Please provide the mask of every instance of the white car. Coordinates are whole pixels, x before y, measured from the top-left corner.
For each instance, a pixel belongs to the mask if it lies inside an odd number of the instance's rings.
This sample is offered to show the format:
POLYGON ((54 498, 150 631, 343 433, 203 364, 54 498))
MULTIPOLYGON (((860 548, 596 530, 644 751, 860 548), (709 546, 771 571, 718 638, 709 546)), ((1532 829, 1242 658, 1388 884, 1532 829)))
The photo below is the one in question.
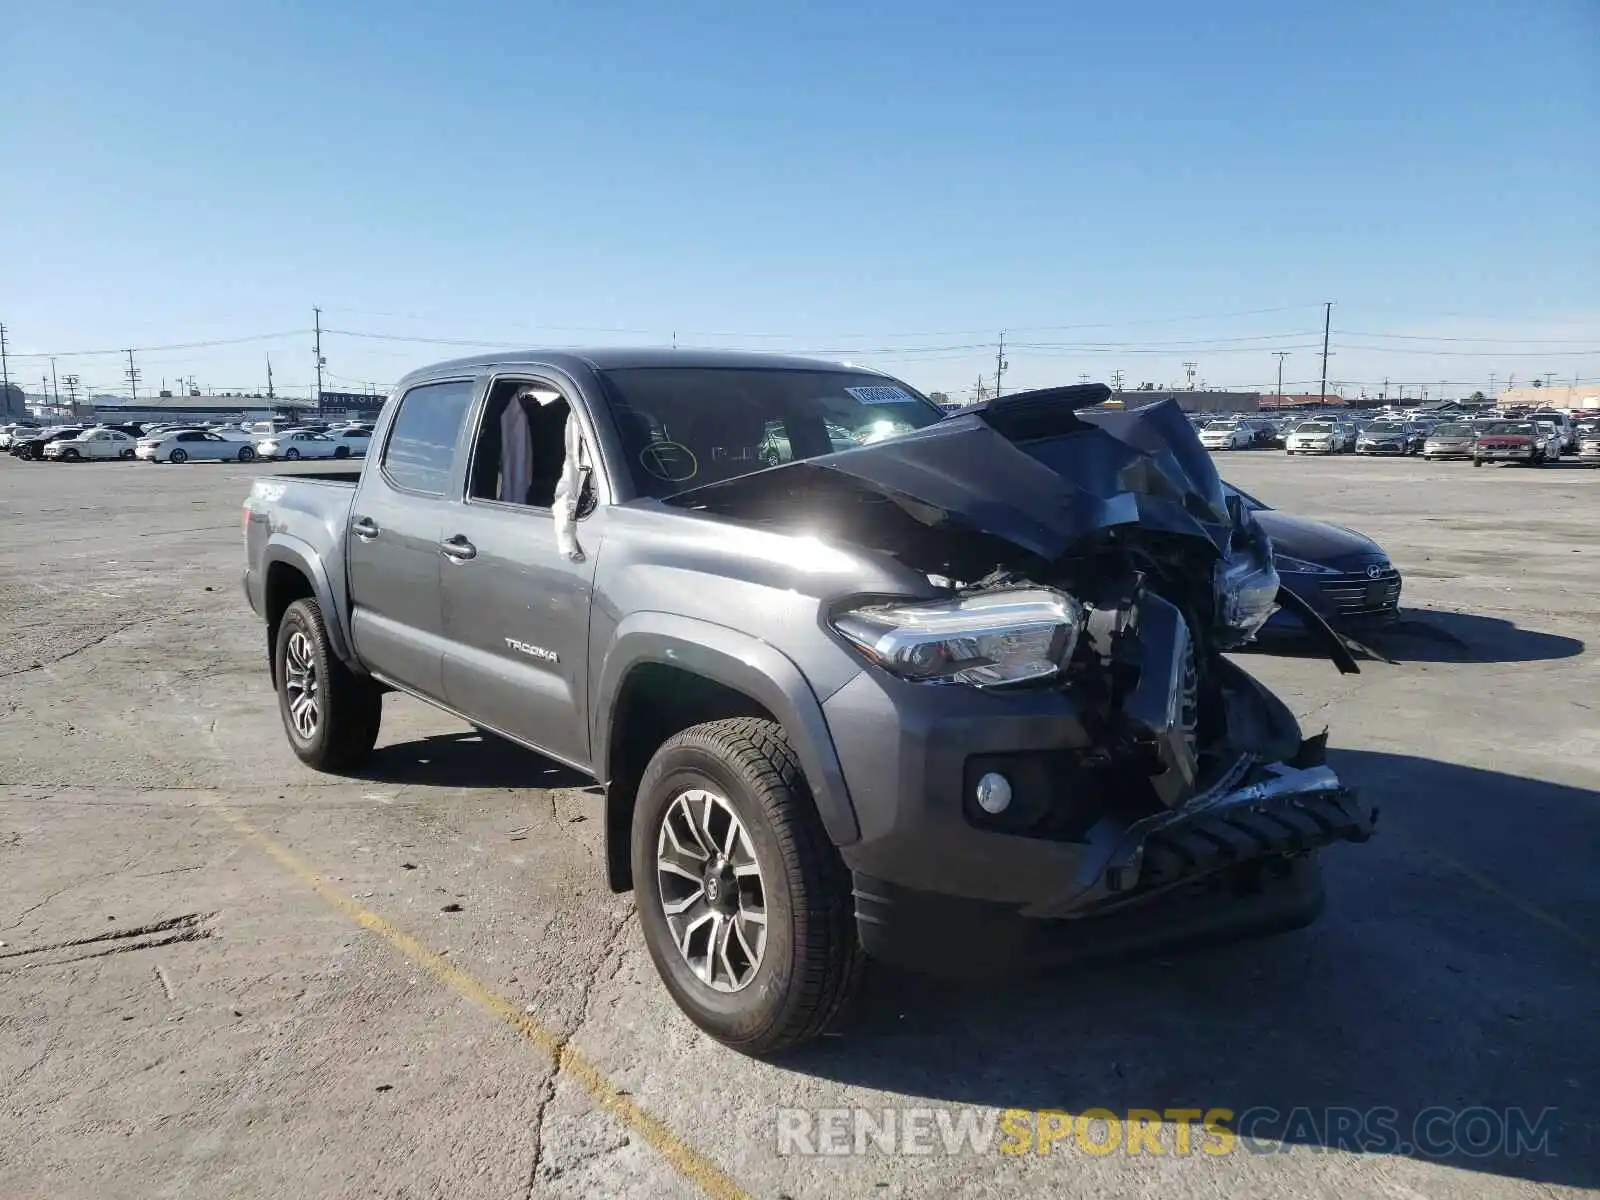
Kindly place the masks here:
POLYGON ((1255 441, 1255 433, 1252 427, 1241 421, 1213 421, 1200 431, 1199 436, 1202 446, 1209 450, 1231 450, 1251 447, 1255 441))
POLYGON ((1285 449, 1287 454, 1338 454, 1343 448, 1343 434, 1332 421, 1304 421, 1294 427, 1285 437, 1285 449))
POLYGON ((256 443, 255 451, 261 458, 289 460, 336 458, 348 458, 352 452, 350 444, 323 434, 301 429, 291 429, 266 437, 256 443))
POLYGON ((255 447, 247 442, 233 441, 207 431, 198 429, 182 429, 139 439, 135 451, 135 456, 144 461, 179 463, 190 461, 228 461, 251 462, 257 457, 255 447))
POLYGON ((1541 410, 1530 411, 1523 418, 1542 423, 1547 422, 1553 424, 1559 433, 1563 452, 1575 452, 1577 447, 1576 425, 1569 413, 1557 410, 1541 410))
POLYGON ((95 428, 87 430, 73 438, 49 443, 44 447, 43 455, 46 459, 69 462, 91 459, 131 459, 135 456, 136 440, 126 433, 116 430, 95 428))
POLYGON ((1532 418, 1538 428, 1545 436, 1545 450, 1547 461, 1559 462, 1565 448, 1564 436, 1561 427, 1554 422, 1546 419, 1548 414, 1539 413, 1532 418))
POLYGON ((354 426, 329 430, 327 436, 337 443, 334 458, 364 458, 372 437, 372 431, 369 427, 354 426))
POLYGON ((21 434, 36 434, 39 427, 35 425, 13 424, 0 425, 0 450, 9 450, 16 435, 21 434))

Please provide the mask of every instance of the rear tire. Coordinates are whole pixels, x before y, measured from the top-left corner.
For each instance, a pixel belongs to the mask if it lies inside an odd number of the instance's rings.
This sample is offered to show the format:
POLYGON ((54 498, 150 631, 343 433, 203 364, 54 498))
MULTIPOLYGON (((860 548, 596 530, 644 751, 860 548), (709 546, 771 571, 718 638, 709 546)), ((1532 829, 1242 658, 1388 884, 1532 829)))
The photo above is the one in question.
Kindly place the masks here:
POLYGON ((349 457, 350 451, 347 446, 340 445, 335 448, 332 456, 336 459, 345 459, 349 457))
POLYGON ((320 771, 341 772, 356 766, 370 755, 378 735, 381 722, 382 691, 373 680, 354 673, 331 652, 320 608, 314 599, 301 599, 290 605, 282 618, 275 643, 273 663, 282 720, 291 747, 299 760, 320 771))
POLYGON ((297 448, 291 447, 284 451, 282 457, 287 461, 295 461, 299 459, 301 455, 297 448))
POLYGON ((170 452, 168 461, 173 464, 181 464, 187 461, 188 457, 187 452, 180 448, 175 448, 170 452))
POLYGON ((855 929, 851 876, 825 832, 796 756, 779 724, 758 718, 732 718, 691 727, 669 738, 654 754, 641 779, 632 823, 631 852, 636 900, 645 941, 660 976, 680 1008, 699 1028, 729 1047, 757 1056, 779 1054, 815 1037, 840 1020, 858 989, 865 959, 855 929), (764 918, 758 923, 745 916, 753 890, 764 918), (674 913, 683 936, 669 924, 668 904, 689 906, 674 913), (689 875, 663 866, 681 861, 695 868, 689 875), (711 953, 720 935, 724 954, 714 960, 711 953), (704 810, 706 835, 692 821, 704 810), (725 813, 738 818, 742 839, 725 813))

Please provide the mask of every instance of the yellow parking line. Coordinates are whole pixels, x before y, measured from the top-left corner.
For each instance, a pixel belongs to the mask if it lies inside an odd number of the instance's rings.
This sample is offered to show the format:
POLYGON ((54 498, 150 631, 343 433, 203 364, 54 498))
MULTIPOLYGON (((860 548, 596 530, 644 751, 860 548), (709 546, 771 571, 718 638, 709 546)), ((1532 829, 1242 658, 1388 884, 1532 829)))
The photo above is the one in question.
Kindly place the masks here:
POLYGON ((300 859, 212 797, 202 797, 202 802, 325 901, 404 955, 407 959, 516 1031, 554 1061, 558 1074, 567 1076, 583 1088, 598 1107, 611 1113, 660 1153, 675 1170, 716 1200, 748 1200, 748 1193, 722 1169, 681 1140, 672 1130, 621 1092, 601 1071, 563 1038, 377 914, 356 903, 326 881, 300 859))
POLYGON ((1436 860, 1456 871, 1488 893, 1504 901, 1528 916, 1566 935, 1592 951, 1600 953, 1600 941, 1575 928, 1557 916, 1516 895, 1470 866, 1440 851, 1429 849, 1427 853, 1436 860))

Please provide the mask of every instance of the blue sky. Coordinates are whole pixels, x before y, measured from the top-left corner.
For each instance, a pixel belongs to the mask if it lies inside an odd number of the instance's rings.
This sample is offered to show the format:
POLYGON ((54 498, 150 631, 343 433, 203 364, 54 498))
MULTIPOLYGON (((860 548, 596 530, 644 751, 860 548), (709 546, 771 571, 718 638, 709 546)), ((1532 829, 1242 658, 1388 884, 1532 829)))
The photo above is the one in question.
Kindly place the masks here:
MULTIPOLYGON (((406 337, 534 344, 665 340, 833 353, 895 370, 925 388, 962 389, 992 365, 995 333, 1011 330, 1009 387, 1108 377, 1174 382, 1190 360, 1211 384, 1270 385, 1276 348, 1291 348, 1286 380, 1316 380, 1322 300, 1335 300, 1332 380, 1475 381, 1543 373, 1600 380, 1600 6, 1593 1, 1394 3, 1063 4, 1044 0, 800 5, 281 2, 96 4, 12 5, 1 41, 0 315, 18 352, 165 346, 302 330, 323 306, 332 387, 378 381, 457 351, 406 337)), ((261 386, 269 351, 280 386, 310 382, 310 339, 298 333, 271 340, 141 353, 146 386, 185 373, 215 387, 261 386)), ((58 362, 108 390, 125 361, 93 355, 58 362)), ((36 380, 47 362, 22 358, 15 373, 36 380)))

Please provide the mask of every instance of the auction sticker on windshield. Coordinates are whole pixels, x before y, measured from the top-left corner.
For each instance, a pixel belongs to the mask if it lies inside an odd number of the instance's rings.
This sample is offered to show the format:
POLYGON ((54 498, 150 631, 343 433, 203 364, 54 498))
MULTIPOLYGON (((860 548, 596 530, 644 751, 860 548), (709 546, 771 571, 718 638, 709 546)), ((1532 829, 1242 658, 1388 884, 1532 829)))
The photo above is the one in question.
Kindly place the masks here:
POLYGON ((863 404, 871 405, 884 404, 914 404, 919 403, 917 398, 901 388, 893 386, 858 386, 843 389, 863 404))

